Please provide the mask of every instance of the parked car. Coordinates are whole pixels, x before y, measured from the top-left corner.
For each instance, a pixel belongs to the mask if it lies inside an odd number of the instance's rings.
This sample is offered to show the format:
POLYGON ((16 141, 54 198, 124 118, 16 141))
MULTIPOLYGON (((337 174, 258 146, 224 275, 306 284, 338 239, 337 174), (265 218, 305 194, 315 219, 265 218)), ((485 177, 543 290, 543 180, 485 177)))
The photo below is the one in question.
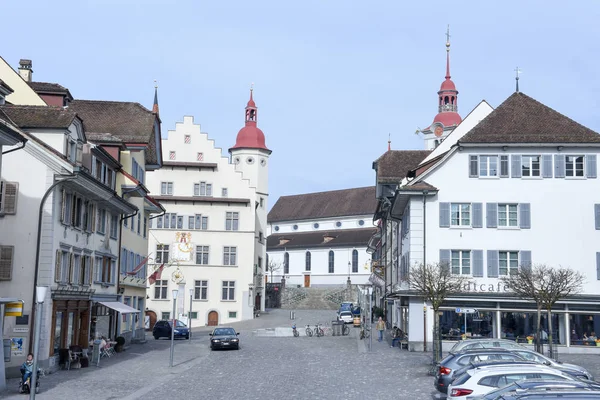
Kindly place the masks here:
POLYGON ((354 306, 352 302, 342 302, 338 311, 338 313, 342 311, 348 311, 352 312, 354 306))
POLYGON ((529 380, 523 380, 514 382, 491 391, 484 395, 469 397, 469 400, 494 400, 500 398, 500 396, 506 396, 512 394, 522 393, 526 391, 530 392, 546 390, 546 391, 560 389, 560 390, 577 389, 600 390, 600 383, 592 382, 587 382, 575 380, 571 381, 547 379, 531 379, 529 380))
POLYGON ((537 364, 538 365, 509 366, 501 366, 490 368, 477 368, 469 370, 465 373, 455 379, 448 388, 448 394, 447 399, 458 400, 464 400, 473 396, 486 394, 496 388, 518 381, 526 379, 560 379, 572 381, 573 380, 578 380, 571 375, 543 365, 537 364))
MULTIPOLYGON (((153 335, 156 340, 163 337, 171 338, 171 329, 173 321, 171 320, 161 320, 156 322, 153 328, 153 335)), ((189 339, 189 330, 186 324, 179 320, 176 320, 176 327, 174 331, 174 338, 182 338, 189 339)))
POLYGON ((549 366, 570 374, 580 379, 589 380, 593 381, 594 379, 593 375, 583 367, 573 364, 558 362, 535 351, 528 349, 518 349, 510 349, 510 351, 519 355, 525 359, 549 366))
POLYGON ((566 400, 564 399, 575 400, 596 400, 600 399, 600 391, 591 391, 584 389, 563 390, 541 391, 526 391, 522 393, 509 394, 501 397, 501 399, 508 400, 536 400, 557 399, 566 400))
POLYGON ((239 344, 240 344, 238 336, 240 332, 236 332, 234 328, 228 327, 220 327, 214 329, 210 334, 210 346, 211 350, 218 349, 232 348, 238 350, 239 350, 239 344))
POLYGON ((508 349, 497 348, 495 349, 471 349, 449 354, 439 362, 436 372, 434 384, 437 390, 443 393, 447 393, 448 387, 456 375, 455 372, 461 368, 466 366, 470 366, 472 363, 486 361, 498 360, 513 361, 525 361, 522 357, 509 351, 508 349))
POLYGON ((351 311, 342 311, 338 312, 337 320, 339 321, 343 321, 345 323, 352 323, 353 321, 353 315, 351 311))
POLYGON ((511 366, 517 368, 524 365, 531 365, 536 366, 544 365, 533 361, 526 361, 504 360, 493 360, 489 361, 477 362, 472 362, 465 366, 457 370, 454 375, 453 379, 456 379, 461 376, 469 370, 478 368, 481 369, 488 368, 492 368, 500 366, 511 366))
POLYGON ((467 349, 476 348, 510 348, 525 349, 526 347, 522 346, 514 341, 512 340, 501 339, 493 338, 482 338, 480 339, 473 339, 461 340, 454 344, 450 351, 451 352, 456 352, 467 349))

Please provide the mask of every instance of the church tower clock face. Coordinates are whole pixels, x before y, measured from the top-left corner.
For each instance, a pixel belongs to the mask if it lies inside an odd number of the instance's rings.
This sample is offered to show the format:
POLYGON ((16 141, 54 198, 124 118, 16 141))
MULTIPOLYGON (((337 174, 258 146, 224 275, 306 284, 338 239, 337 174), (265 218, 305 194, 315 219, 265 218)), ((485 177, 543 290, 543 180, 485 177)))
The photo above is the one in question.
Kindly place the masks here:
POLYGON ((441 125, 437 125, 434 130, 434 133, 436 137, 441 137, 443 133, 443 127, 441 125))

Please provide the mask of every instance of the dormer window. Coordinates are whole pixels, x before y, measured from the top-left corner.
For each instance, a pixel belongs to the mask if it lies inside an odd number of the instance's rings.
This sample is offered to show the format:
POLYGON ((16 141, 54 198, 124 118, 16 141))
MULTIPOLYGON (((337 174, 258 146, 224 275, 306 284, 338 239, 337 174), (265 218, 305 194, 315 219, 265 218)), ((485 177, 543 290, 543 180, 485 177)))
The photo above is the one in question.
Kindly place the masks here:
POLYGON ((114 189, 116 181, 116 176, 115 171, 111 169, 105 164, 100 160, 94 157, 92 163, 92 175, 99 181, 110 188, 114 189))
POLYGON ((69 137, 68 136, 67 141, 66 156, 68 160, 74 163, 77 159, 77 145, 76 141, 69 137))

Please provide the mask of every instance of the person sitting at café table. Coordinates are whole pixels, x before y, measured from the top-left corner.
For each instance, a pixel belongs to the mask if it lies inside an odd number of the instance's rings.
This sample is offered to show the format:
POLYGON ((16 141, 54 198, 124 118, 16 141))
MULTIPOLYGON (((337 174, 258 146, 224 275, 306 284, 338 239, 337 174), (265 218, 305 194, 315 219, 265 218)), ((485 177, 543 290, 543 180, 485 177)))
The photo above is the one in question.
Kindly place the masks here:
POLYGON ((579 338, 577 334, 575 329, 573 329, 571 333, 571 342, 573 343, 579 341, 579 338))
POLYGON ((591 332, 590 336, 586 336, 588 335, 585 333, 584 334, 583 339, 589 342, 595 342, 597 339, 595 332, 591 332))

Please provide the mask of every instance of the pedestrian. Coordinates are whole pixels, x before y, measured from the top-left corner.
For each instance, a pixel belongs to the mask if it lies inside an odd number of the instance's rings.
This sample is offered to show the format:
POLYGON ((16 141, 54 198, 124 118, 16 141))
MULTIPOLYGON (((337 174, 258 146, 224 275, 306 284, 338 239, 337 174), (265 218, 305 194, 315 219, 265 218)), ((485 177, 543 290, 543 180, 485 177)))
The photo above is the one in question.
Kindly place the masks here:
POLYGON ((378 340, 380 343, 383 339, 383 332, 385 328, 385 324, 382 318, 383 317, 379 317, 378 321, 376 325, 376 329, 378 332, 378 340))

